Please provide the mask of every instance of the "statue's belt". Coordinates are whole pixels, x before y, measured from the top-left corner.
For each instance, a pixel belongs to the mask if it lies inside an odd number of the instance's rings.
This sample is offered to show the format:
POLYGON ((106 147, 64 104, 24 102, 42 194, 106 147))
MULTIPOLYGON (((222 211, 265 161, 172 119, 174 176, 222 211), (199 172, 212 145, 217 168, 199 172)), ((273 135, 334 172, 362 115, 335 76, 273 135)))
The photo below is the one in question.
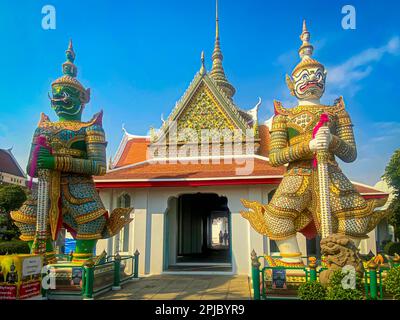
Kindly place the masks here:
POLYGON ((64 156, 69 156, 81 158, 85 158, 86 156, 86 152, 78 149, 66 148, 61 148, 57 150, 54 150, 53 148, 53 155, 64 156))

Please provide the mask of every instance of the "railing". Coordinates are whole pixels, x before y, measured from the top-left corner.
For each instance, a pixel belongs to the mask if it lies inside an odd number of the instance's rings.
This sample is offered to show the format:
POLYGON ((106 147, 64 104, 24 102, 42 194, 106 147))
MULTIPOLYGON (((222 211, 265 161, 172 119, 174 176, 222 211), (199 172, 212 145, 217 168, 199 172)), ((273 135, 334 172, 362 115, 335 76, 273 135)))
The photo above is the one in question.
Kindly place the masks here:
POLYGON ((69 297, 73 298, 74 297, 78 298, 83 296, 85 287, 84 282, 87 276, 84 266, 80 266, 75 264, 67 263, 56 264, 50 266, 52 267, 48 269, 48 273, 42 275, 42 279, 46 276, 48 280, 47 283, 49 287, 45 287, 42 282, 42 297, 48 297, 48 291, 57 289, 59 293, 55 292, 52 292, 52 295, 62 295, 65 297, 69 297), (62 269, 72 269, 70 268, 79 269, 81 273, 82 282, 80 284, 72 285, 70 282, 69 286, 61 287, 61 291, 59 286, 54 289, 50 286, 55 283, 57 287, 57 274, 62 272, 62 269), (76 288, 80 288, 80 290, 74 290, 74 286, 76 288))
MULTIPOLYGON (((133 256, 129 255, 120 256, 119 254, 107 257, 103 263, 95 264, 91 261, 82 266, 71 263, 71 255, 57 255, 57 258, 66 263, 63 263, 51 265, 54 272, 50 273, 50 277, 56 277, 57 271, 63 269, 81 268, 82 279, 80 286, 81 290, 74 290, 73 287, 59 292, 51 291, 51 295, 58 295, 76 297, 80 297, 86 300, 91 300, 96 296, 107 291, 120 289, 122 284, 134 278, 138 278, 139 258, 139 253, 137 249, 133 256)), ((48 296, 48 290, 43 290, 42 292, 43 296, 48 296)))
POLYGON ((107 257, 105 262, 95 265, 86 265, 85 267, 87 276, 85 280, 85 284, 84 299, 88 300, 92 299, 97 295, 109 290, 119 290, 122 284, 134 278, 138 278, 139 257, 139 253, 137 249, 133 256, 126 255, 122 256, 118 254, 114 256, 107 257), (100 281, 101 277, 100 274, 112 270, 113 272, 113 277, 112 281, 108 282, 97 288, 94 287, 95 281, 100 281), (121 280, 121 266, 127 266, 129 261, 131 267, 131 271, 127 274, 123 272, 124 276, 121 280), (94 277, 96 273, 98 276, 94 277))
POLYGON ((382 273, 386 271, 386 272, 391 269, 387 267, 378 266, 374 264, 370 264, 368 267, 368 270, 364 270, 364 286, 366 294, 366 298, 369 300, 378 300, 376 299, 382 300, 384 299, 383 284, 383 277, 382 273))
MULTIPOLYGON (((260 259, 265 259, 265 256, 257 256, 254 250, 251 255, 252 263, 252 279, 254 296, 254 300, 264 300, 269 299, 267 295, 266 276, 266 270, 298 270, 304 272, 306 282, 313 281, 317 281, 318 275, 320 272, 326 269, 321 267, 317 270, 317 266, 316 261, 312 261, 307 257, 301 257, 302 260, 305 261, 308 266, 300 267, 270 266, 265 266, 261 268, 260 259)), ((283 258, 278 256, 274 256, 274 258, 283 258)))
MULTIPOLYGON (((296 270, 303 271, 305 275, 305 282, 319 281, 319 273, 328 268, 326 268, 321 266, 315 258, 312 260, 306 257, 302 257, 303 260, 306 259, 307 265, 303 267, 265 266, 261 268, 260 258, 264 258, 264 256, 258 256, 254 250, 251 254, 252 278, 253 296, 254 300, 263 300, 270 299, 267 297, 266 280, 266 270, 296 270)), ((366 299, 373 300, 380 299, 381 301, 384 297, 383 286, 383 273, 391 269, 387 267, 379 266, 372 262, 370 262, 364 272, 364 283, 366 299)), ((399 262, 391 261, 389 266, 394 267, 399 266, 399 262)), ((273 258, 282 258, 277 256, 273 258)))

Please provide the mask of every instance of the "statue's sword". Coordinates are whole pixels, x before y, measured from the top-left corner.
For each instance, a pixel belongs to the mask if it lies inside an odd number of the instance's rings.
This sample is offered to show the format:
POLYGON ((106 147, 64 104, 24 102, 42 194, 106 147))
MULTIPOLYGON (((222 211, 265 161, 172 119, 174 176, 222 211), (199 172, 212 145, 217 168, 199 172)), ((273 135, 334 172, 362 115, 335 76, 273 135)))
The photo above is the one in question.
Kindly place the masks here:
MULTIPOLYGON (((35 254, 46 254, 47 229, 47 225, 49 208, 49 188, 50 170, 46 169, 38 169, 38 190, 37 207, 36 230, 34 241, 32 247, 32 252, 35 254)), ((46 138, 43 136, 39 136, 37 139, 36 144, 33 155, 30 175, 32 180, 35 170, 36 172, 38 154, 41 147, 45 147, 48 148, 46 142, 46 138)), ((30 182, 30 186, 33 184, 30 182)))
MULTIPOLYGON (((328 164, 329 154, 328 150, 320 150, 316 152, 316 156, 314 159, 313 166, 318 168, 319 193, 320 211, 321 227, 322 239, 332 234, 331 210, 330 205, 329 183, 329 179, 328 164)), ((321 127, 326 126, 329 121, 328 114, 322 114, 318 123, 313 130, 313 139, 321 127)))
POLYGON ((38 191, 37 208, 37 212, 36 231, 35 238, 33 246, 33 253, 38 254, 45 254, 46 250, 46 241, 48 213, 49 189, 49 179, 50 173, 48 169, 40 169, 38 172, 38 191))

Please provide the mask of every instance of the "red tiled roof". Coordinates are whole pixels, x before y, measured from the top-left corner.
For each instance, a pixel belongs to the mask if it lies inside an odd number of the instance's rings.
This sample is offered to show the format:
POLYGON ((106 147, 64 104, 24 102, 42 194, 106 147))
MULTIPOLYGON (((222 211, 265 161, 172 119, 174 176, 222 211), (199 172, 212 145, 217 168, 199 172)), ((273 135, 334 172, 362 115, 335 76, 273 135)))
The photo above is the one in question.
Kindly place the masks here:
POLYGON ((8 150, 0 149, 0 172, 2 172, 10 174, 21 177, 25 177, 24 173, 20 168, 17 162, 11 152, 11 150, 8 150))
POLYGON ((269 128, 265 125, 259 125, 259 132, 260 142, 259 155, 266 157, 268 157, 269 153, 270 135, 269 128))
POLYGON ((362 194, 388 194, 386 193, 381 191, 372 187, 373 186, 368 186, 361 184, 357 182, 352 182, 358 192, 362 194))
MULTIPOLYGON (((204 164, 200 162, 195 164, 191 163, 158 163, 154 161, 148 161, 142 164, 134 165, 110 171, 104 176, 95 177, 96 187, 101 188, 138 187, 154 187, 191 186, 232 185, 261 184, 279 184, 285 171, 285 167, 272 167, 266 159, 254 157, 241 158, 232 159, 232 164, 223 159, 217 164, 208 163, 204 164), (254 166, 248 175, 238 175, 238 170, 245 168, 245 163, 239 161, 254 161, 254 166)), ((372 187, 355 182, 353 182, 356 190, 366 198, 383 198, 387 197, 387 193, 382 192, 372 187)))
POLYGON ((221 159, 219 164, 213 164, 211 160, 207 160, 211 163, 202 164, 200 159, 197 164, 189 163, 158 163, 154 161, 148 161, 146 163, 110 171, 104 176, 96 177, 96 180, 112 180, 163 179, 180 179, 219 178, 235 177, 276 176, 281 176, 284 172, 284 167, 273 167, 265 160, 251 157, 244 159, 232 159, 231 163, 226 163, 226 159, 221 159), (238 170, 244 169, 246 164, 238 161, 254 161, 254 167, 248 175, 238 175, 238 170))
POLYGON ((131 139, 127 142, 123 151, 114 168, 118 168, 136 163, 144 161, 147 159, 147 148, 151 141, 147 138, 138 138, 136 137, 131 139))

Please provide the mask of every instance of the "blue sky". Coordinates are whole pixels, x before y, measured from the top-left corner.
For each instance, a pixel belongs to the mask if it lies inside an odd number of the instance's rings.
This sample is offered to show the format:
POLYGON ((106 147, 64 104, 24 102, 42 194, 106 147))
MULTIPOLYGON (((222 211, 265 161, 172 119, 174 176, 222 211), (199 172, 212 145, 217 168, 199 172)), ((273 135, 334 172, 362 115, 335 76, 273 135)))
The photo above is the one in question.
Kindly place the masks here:
MULTIPOLYGON (((32 134, 39 119, 40 112, 45 112, 55 119, 47 97, 51 82, 61 75, 61 68, 69 38, 73 39, 78 69, 78 79, 87 87, 91 88, 92 98, 84 113, 85 121, 100 109, 104 109, 104 125, 109 143, 108 156, 114 155, 122 136, 122 123, 132 134, 146 134, 150 126, 159 127, 161 113, 166 118, 200 67, 200 52, 205 50, 207 70, 211 68, 211 55, 213 50, 215 5, 214 0, 190 1, 186 0, 78 1, 19 1, 3 0, 0 4, 0 36, 1 42, 0 59, 2 74, 0 78, 0 148, 13 147, 13 152, 22 165, 26 165, 32 134), (56 9, 56 30, 42 30, 42 6, 52 4, 56 9)), ((343 95, 353 121, 359 155, 355 163, 342 166, 350 179, 371 184, 379 180, 393 151, 399 147, 400 123, 399 102, 400 40, 399 3, 395 1, 302 1, 220 0, 220 32, 226 75, 237 90, 234 100, 239 107, 246 109, 253 107, 260 96, 264 100, 259 114, 262 120, 272 116, 272 99, 282 100, 288 107, 293 101, 285 85, 285 74, 290 72, 298 61, 299 36, 303 18, 307 19, 312 42, 315 47, 314 56, 328 68, 327 91, 323 102, 330 103, 339 95, 343 95), (341 28, 342 8, 346 4, 352 4, 356 10, 356 30, 345 30, 341 28)))

